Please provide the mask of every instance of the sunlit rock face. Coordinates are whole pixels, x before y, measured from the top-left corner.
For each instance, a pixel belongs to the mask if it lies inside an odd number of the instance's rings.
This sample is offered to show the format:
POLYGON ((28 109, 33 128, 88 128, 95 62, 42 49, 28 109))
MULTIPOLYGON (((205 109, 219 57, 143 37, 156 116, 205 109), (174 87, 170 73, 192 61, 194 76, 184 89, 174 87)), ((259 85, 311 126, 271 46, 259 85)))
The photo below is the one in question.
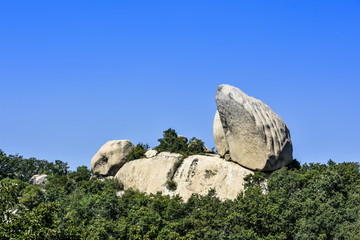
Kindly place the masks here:
POLYGON ((197 193, 195 194, 205 195, 212 189, 216 191, 216 196, 222 200, 229 199, 234 200, 244 189, 244 182, 243 178, 248 175, 254 173, 251 170, 244 168, 233 162, 225 161, 216 154, 210 156, 198 155, 189 156, 189 157, 185 159, 174 175, 173 180, 177 185, 177 187, 173 194, 181 196, 185 200, 191 197, 192 194, 197 193))
POLYGON ((105 143, 98 151, 91 160, 91 166, 92 172, 100 175, 107 176, 114 176, 118 171, 126 162, 126 157, 131 151, 135 146, 128 140, 113 140, 105 143))
MULTIPOLYGON (((126 157, 135 147, 129 140, 118 140, 110 141, 103 145, 91 160, 92 171, 105 176, 113 176, 122 183, 125 189, 134 189, 149 194, 155 194, 160 193, 172 196, 179 196, 186 201, 194 194, 205 195, 211 190, 215 190, 217 197, 222 200, 229 199, 235 199, 244 189, 244 177, 257 171, 273 171, 292 162, 292 145, 288 128, 280 117, 276 114, 263 102, 247 95, 237 88, 227 85, 219 85, 216 95, 217 110, 213 125, 213 134, 218 154, 214 154, 211 150, 204 148, 204 155, 198 155, 184 156, 178 153, 160 152, 153 149, 147 150, 142 158, 128 161, 126 157)), ((179 136, 186 141, 185 137, 179 136)))
POLYGON ((134 160, 125 164, 118 172, 115 177, 122 183, 125 189, 133 189, 150 194, 155 194, 159 192, 166 195, 174 196, 179 195, 185 202, 194 194, 206 195, 212 189, 216 191, 216 195, 220 200, 231 199, 235 199, 244 189, 244 177, 249 174, 253 174, 253 171, 242 167, 236 163, 232 162, 226 161, 216 154, 206 155, 193 155, 183 159, 182 155, 175 153, 161 152, 155 156, 134 160), (173 188, 168 187, 171 180, 173 188))
POLYGON ((289 131, 283 120, 267 105, 261 101, 246 94, 239 89, 229 85, 220 85, 217 90, 216 96, 217 112, 215 116, 213 133, 216 147, 220 155, 228 158, 244 167, 254 170, 271 171, 278 169, 288 164, 292 161, 292 145, 289 131))
POLYGON ((48 179, 48 175, 46 174, 35 174, 37 175, 33 175, 29 181, 30 184, 35 185, 45 185, 48 179))
POLYGON ((155 156, 139 159, 133 160, 127 163, 119 170, 115 176, 124 186, 125 189, 133 189, 150 194, 155 194, 158 192, 162 192, 166 191, 166 186, 167 182, 171 179, 175 172, 176 163, 180 161, 183 157, 181 154, 165 152, 161 152, 155 156))

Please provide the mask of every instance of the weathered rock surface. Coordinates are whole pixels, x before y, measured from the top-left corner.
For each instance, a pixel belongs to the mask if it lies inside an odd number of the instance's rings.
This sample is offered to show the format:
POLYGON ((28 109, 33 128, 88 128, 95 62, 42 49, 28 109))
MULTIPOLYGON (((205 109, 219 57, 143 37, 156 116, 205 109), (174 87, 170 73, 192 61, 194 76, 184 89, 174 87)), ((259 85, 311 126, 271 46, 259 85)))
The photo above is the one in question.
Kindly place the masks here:
POLYGON ((200 155, 194 155, 185 159, 174 175, 173 181, 177 183, 177 188, 173 194, 179 194, 186 201, 193 193, 197 193, 201 195, 206 195, 210 189, 215 189, 218 197, 223 200, 226 199, 235 199, 240 192, 244 190, 243 179, 246 175, 254 173, 252 171, 242 167, 235 163, 225 161, 217 155, 208 156, 200 155))
POLYGON ((158 153, 159 152, 154 149, 149 149, 149 150, 145 152, 145 154, 146 158, 150 158, 155 157, 158 153))
POLYGON ((183 157, 181 154, 164 152, 162 152, 151 158, 146 158, 134 160, 127 163, 119 170, 115 177, 123 183, 125 189, 132 188, 149 194, 152 193, 162 192, 166 191, 166 185, 167 181, 171 179, 176 171, 175 166, 183 157))
POLYGON ((216 190, 217 196, 221 199, 234 199, 244 189, 243 184, 243 179, 246 175, 254 173, 253 171, 246 169, 235 163, 225 161, 219 156, 214 154, 210 156, 198 155, 191 156, 183 160, 182 155, 173 153, 162 152, 154 157, 134 160, 125 164, 118 172, 115 177, 123 183, 125 189, 132 188, 148 194, 160 192, 171 196, 178 195, 182 197, 185 201, 194 193, 205 195, 212 189, 216 190), (168 189, 167 184, 169 180, 174 181, 177 186, 176 190, 172 191, 168 189))
POLYGON ((221 157, 225 157, 225 154, 227 154, 229 150, 229 147, 227 142, 222 124, 220 118, 219 112, 217 110, 216 112, 213 124, 213 135, 216 148, 221 157))
POLYGON ((214 125, 214 137, 217 150, 223 157, 228 151, 232 161, 234 161, 247 168, 255 170, 270 171, 278 169, 288 164, 292 161, 292 145, 289 130, 281 118, 273 112, 271 108, 261 101, 247 95, 239 89, 228 85, 220 85, 217 90, 216 97, 217 108, 219 115, 215 114, 214 125), (221 130, 222 125, 223 133, 221 130))
MULTIPOLYGON (((217 110, 214 118, 213 129, 214 141, 219 154, 195 155, 184 158, 181 154, 165 152, 159 152, 154 149, 147 150, 144 158, 126 162, 126 157, 135 146, 129 140, 118 140, 110 141, 103 145, 91 160, 92 172, 96 172, 106 177, 114 177, 122 182, 125 190, 132 188, 148 194, 155 194, 159 192, 172 196, 179 195, 186 201, 193 194, 206 195, 211 189, 215 189, 218 199, 235 199, 244 188, 244 177, 257 171, 272 171, 289 164, 292 160, 292 145, 289 130, 281 118, 271 110, 271 108, 261 101, 247 95, 237 88, 227 85, 219 85, 216 96, 217 110)), ((189 144, 189 148, 201 148, 200 140, 193 139, 189 144)), ((207 153, 213 152, 203 145, 203 150, 207 153)), ((187 137, 179 136, 184 142, 188 142, 187 137)), ((122 195, 124 191, 119 191, 118 196, 122 195)))
POLYGON ((114 176, 118 171, 125 163, 125 158, 131 151, 135 146, 128 140, 112 140, 105 143, 93 157, 91 160, 91 168, 93 173, 97 173, 104 176, 114 176))
POLYGON ((33 175, 29 181, 30 184, 35 185, 45 185, 47 181, 48 177, 48 175, 44 174, 35 174, 37 175, 33 175))

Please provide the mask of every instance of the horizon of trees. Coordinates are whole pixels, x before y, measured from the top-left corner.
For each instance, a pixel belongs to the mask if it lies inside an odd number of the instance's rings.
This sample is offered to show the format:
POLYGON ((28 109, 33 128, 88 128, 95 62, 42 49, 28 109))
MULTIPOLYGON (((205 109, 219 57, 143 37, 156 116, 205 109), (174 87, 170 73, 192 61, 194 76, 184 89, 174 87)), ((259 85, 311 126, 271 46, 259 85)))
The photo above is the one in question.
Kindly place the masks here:
POLYGON ((8 155, 0 150, 0 239, 153 239, 331 239, 360 239, 360 182, 359 163, 337 163, 330 161, 326 164, 312 163, 299 166, 291 169, 286 167, 274 172, 266 179, 264 173, 258 172, 245 178, 245 191, 234 200, 220 201, 213 190, 205 196, 193 195, 186 203, 178 196, 172 198, 159 194, 147 195, 131 189, 124 191, 122 184, 113 179, 97 179, 86 166, 79 166, 76 171, 69 171, 66 163, 59 161, 54 163, 33 158, 26 159, 18 155, 8 155), (31 176, 38 173, 48 173, 48 182, 43 186, 36 186, 28 183, 31 176), (117 194, 122 191, 121 197, 117 194))

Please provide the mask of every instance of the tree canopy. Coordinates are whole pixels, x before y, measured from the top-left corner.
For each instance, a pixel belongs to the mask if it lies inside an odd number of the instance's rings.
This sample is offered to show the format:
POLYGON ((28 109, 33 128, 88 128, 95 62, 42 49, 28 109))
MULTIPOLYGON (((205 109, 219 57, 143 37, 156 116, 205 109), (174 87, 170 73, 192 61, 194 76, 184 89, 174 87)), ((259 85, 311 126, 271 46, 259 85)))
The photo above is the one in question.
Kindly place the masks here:
POLYGON ((8 155, 0 151, 0 239, 158 239, 308 239, 360 239, 360 176, 358 163, 337 163, 330 161, 326 164, 313 163, 291 168, 283 168, 274 172, 269 176, 259 173, 245 177, 246 189, 234 200, 221 201, 217 199, 215 191, 210 191, 206 196, 194 195, 185 203, 179 196, 171 197, 159 194, 149 195, 132 190, 122 190, 122 184, 114 180, 97 179, 85 166, 78 167, 76 171, 69 171, 66 163, 60 162, 51 163, 47 161, 8 155), (28 181, 31 175, 40 172, 49 174, 47 183, 43 186, 30 185, 28 181))

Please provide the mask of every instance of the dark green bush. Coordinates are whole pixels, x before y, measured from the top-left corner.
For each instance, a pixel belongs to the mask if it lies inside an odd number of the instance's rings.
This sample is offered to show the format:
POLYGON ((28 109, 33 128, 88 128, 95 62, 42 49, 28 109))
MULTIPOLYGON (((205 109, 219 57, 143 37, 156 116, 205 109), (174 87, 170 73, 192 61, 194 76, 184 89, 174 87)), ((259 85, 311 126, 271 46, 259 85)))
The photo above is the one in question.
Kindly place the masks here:
POLYGON ((194 137, 189 141, 186 140, 186 138, 179 136, 174 129, 169 128, 169 129, 163 132, 163 138, 158 139, 158 140, 160 144, 154 149, 160 152, 166 152, 179 153, 185 156, 187 156, 197 154, 204 154, 205 152, 205 147, 203 141, 194 137))
POLYGON ((145 157, 145 154, 148 149, 149 149, 149 145, 140 143, 138 144, 137 144, 133 150, 126 156, 126 160, 127 162, 130 161, 137 159, 139 159, 145 157))
POLYGON ((168 180, 166 184, 167 189, 173 191, 175 191, 177 188, 177 183, 173 180, 168 180))
POLYGON ((189 155, 202 154, 205 152, 205 146, 203 141, 194 137, 189 141, 188 148, 188 153, 189 155))
POLYGON ((163 138, 158 139, 158 140, 160 144, 154 149, 160 152, 170 152, 184 154, 187 152, 187 141, 183 138, 178 136, 175 130, 170 128, 169 129, 163 132, 163 138))

